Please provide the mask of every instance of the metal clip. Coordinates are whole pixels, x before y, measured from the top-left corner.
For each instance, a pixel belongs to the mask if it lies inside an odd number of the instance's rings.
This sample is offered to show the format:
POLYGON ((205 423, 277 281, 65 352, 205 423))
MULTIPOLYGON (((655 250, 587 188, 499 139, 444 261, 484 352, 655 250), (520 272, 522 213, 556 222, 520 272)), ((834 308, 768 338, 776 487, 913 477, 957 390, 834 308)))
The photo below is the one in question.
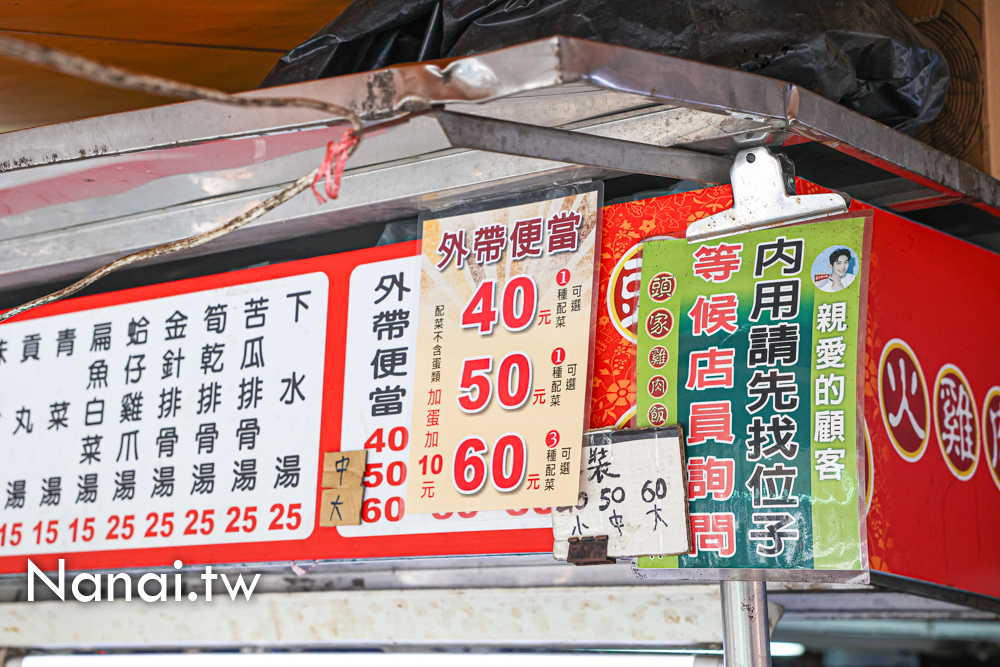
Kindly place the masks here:
POLYGON ((608 536, 602 535, 600 536, 572 537, 568 538, 568 551, 567 562, 577 565, 614 564, 616 560, 608 557, 608 536))
POLYGON ((687 229, 686 238, 692 243, 718 237, 774 227, 824 216, 846 212, 850 203, 849 197, 840 193, 809 195, 794 195, 794 175, 783 170, 781 161, 764 146, 738 152, 731 169, 731 176, 734 204, 732 208, 692 223, 687 229))

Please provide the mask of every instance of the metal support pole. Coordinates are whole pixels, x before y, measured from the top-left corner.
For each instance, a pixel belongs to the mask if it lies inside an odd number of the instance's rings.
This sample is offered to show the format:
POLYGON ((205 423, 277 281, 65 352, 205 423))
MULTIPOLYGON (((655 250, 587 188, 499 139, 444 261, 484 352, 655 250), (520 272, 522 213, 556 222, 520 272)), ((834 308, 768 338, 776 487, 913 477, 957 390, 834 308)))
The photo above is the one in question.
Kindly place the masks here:
POLYGON ((761 581, 721 581, 721 596, 725 667, 771 667, 768 615, 765 583, 761 581))

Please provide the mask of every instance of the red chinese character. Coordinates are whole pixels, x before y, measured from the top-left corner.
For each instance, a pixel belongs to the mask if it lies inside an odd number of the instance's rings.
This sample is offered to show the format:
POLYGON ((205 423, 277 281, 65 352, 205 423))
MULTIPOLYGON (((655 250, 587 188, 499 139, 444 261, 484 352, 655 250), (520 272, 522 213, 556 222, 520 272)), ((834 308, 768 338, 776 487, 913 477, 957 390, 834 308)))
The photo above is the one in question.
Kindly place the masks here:
POLYGON ((539 486, 540 478, 540 474, 528 474, 528 484, 527 489, 529 490, 533 489, 537 490, 541 487, 539 486))
POLYGON ((578 247, 579 237, 578 228, 581 222, 581 216, 566 210, 556 215, 547 222, 548 233, 548 251, 549 255, 561 252, 575 252, 578 247))
POLYGON ((662 426, 667 423, 668 415, 668 409, 661 403, 655 403, 647 410, 647 418, 650 425, 655 426, 662 426))
POLYGON ((673 315, 669 310, 662 308, 658 308, 649 313, 646 319, 645 324, 647 334, 652 338, 658 340, 666 337, 671 331, 673 327, 673 315))
POLYGON ((658 303, 666 302, 672 296, 676 289, 676 280, 672 273, 666 272, 661 272, 651 278, 647 288, 647 292, 651 300, 658 303))
POLYGON ((465 258, 472 253, 465 246, 465 229, 454 232, 444 232, 437 250, 438 254, 443 255, 443 259, 436 265, 439 271, 444 269, 455 256, 456 260, 455 265, 458 269, 463 269, 465 258))
POLYGON ((735 459, 717 459, 709 455, 708 457, 697 457, 689 459, 687 464, 688 480, 688 496, 690 500, 706 498, 710 493, 716 501, 728 500, 732 495, 734 488, 734 481, 735 459))
POLYGON ((537 325, 547 325, 551 324, 551 309, 540 310, 537 325))
POLYGON ((714 388, 733 388, 735 349, 731 348, 720 349, 713 346, 706 350, 694 351, 689 354, 689 375, 686 385, 687 390, 702 390, 714 388))
POLYGON ((731 557, 735 552, 735 513, 690 513, 693 551, 688 555, 697 556, 700 551, 713 551, 726 558, 731 557))
POLYGON ((689 433, 686 443, 688 445, 698 445, 709 439, 713 439, 718 443, 731 444, 736 440, 732 430, 732 423, 731 402, 727 401, 703 402, 691 403, 689 415, 689 433))
POLYGON ((545 398, 545 389, 537 389, 533 391, 533 396, 532 405, 539 404, 543 405, 546 403, 545 398))
POLYGON ((529 257, 541 257, 543 249, 535 246, 541 243, 543 231, 542 218, 533 219, 517 221, 512 229, 509 237, 512 249, 511 260, 519 260, 529 257))
POLYGON ((712 335, 721 330, 731 334, 737 332, 737 311, 739 303, 736 293, 711 295, 710 299, 700 295, 688 314, 692 321, 692 336, 712 335))
POLYGON ((693 273, 707 282, 720 283, 728 281, 732 274, 740 270, 742 259, 739 255, 743 248, 743 244, 731 244, 721 243, 717 246, 701 246, 692 254, 696 261, 693 265, 693 273))
POLYGON ((480 264, 490 264, 498 262, 507 243, 507 229, 505 225, 498 223, 477 227, 474 234, 474 250, 476 262, 480 264))

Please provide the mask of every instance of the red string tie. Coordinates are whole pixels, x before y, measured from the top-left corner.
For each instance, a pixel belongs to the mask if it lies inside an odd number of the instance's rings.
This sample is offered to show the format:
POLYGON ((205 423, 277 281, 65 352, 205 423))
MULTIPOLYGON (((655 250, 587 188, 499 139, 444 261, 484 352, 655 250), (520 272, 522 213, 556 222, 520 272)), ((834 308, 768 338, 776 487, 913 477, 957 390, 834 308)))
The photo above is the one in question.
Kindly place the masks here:
POLYGON ((353 146, 357 144, 358 139, 352 130, 346 130, 338 142, 329 141, 324 158, 311 185, 312 190, 317 200, 321 204, 327 202, 315 187, 322 177, 325 181, 324 189, 328 197, 332 200, 338 197, 340 185, 349 152, 353 146))

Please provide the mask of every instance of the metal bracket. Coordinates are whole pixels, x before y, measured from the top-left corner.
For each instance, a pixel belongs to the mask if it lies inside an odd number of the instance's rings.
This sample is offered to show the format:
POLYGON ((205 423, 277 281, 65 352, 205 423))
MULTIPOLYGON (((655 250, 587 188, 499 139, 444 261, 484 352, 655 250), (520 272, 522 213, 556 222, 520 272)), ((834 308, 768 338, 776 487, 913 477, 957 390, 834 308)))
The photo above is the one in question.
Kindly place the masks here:
POLYGON ((608 535, 599 536, 571 537, 568 540, 568 551, 567 562, 579 565, 614 564, 616 560, 608 557, 608 535))
POLYGON ((687 240, 693 243, 721 236, 774 227, 824 216, 846 212, 850 203, 849 197, 839 193, 808 195, 794 195, 794 173, 785 173, 781 160, 764 147, 757 147, 739 152, 732 165, 731 175, 734 203, 732 208, 692 223, 687 230, 687 240))
POLYGON ((671 148, 571 131, 440 110, 435 110, 433 114, 451 145, 456 147, 605 168, 612 170, 647 174, 685 180, 693 180, 711 183, 728 183, 732 164, 729 158, 676 148, 671 148))

